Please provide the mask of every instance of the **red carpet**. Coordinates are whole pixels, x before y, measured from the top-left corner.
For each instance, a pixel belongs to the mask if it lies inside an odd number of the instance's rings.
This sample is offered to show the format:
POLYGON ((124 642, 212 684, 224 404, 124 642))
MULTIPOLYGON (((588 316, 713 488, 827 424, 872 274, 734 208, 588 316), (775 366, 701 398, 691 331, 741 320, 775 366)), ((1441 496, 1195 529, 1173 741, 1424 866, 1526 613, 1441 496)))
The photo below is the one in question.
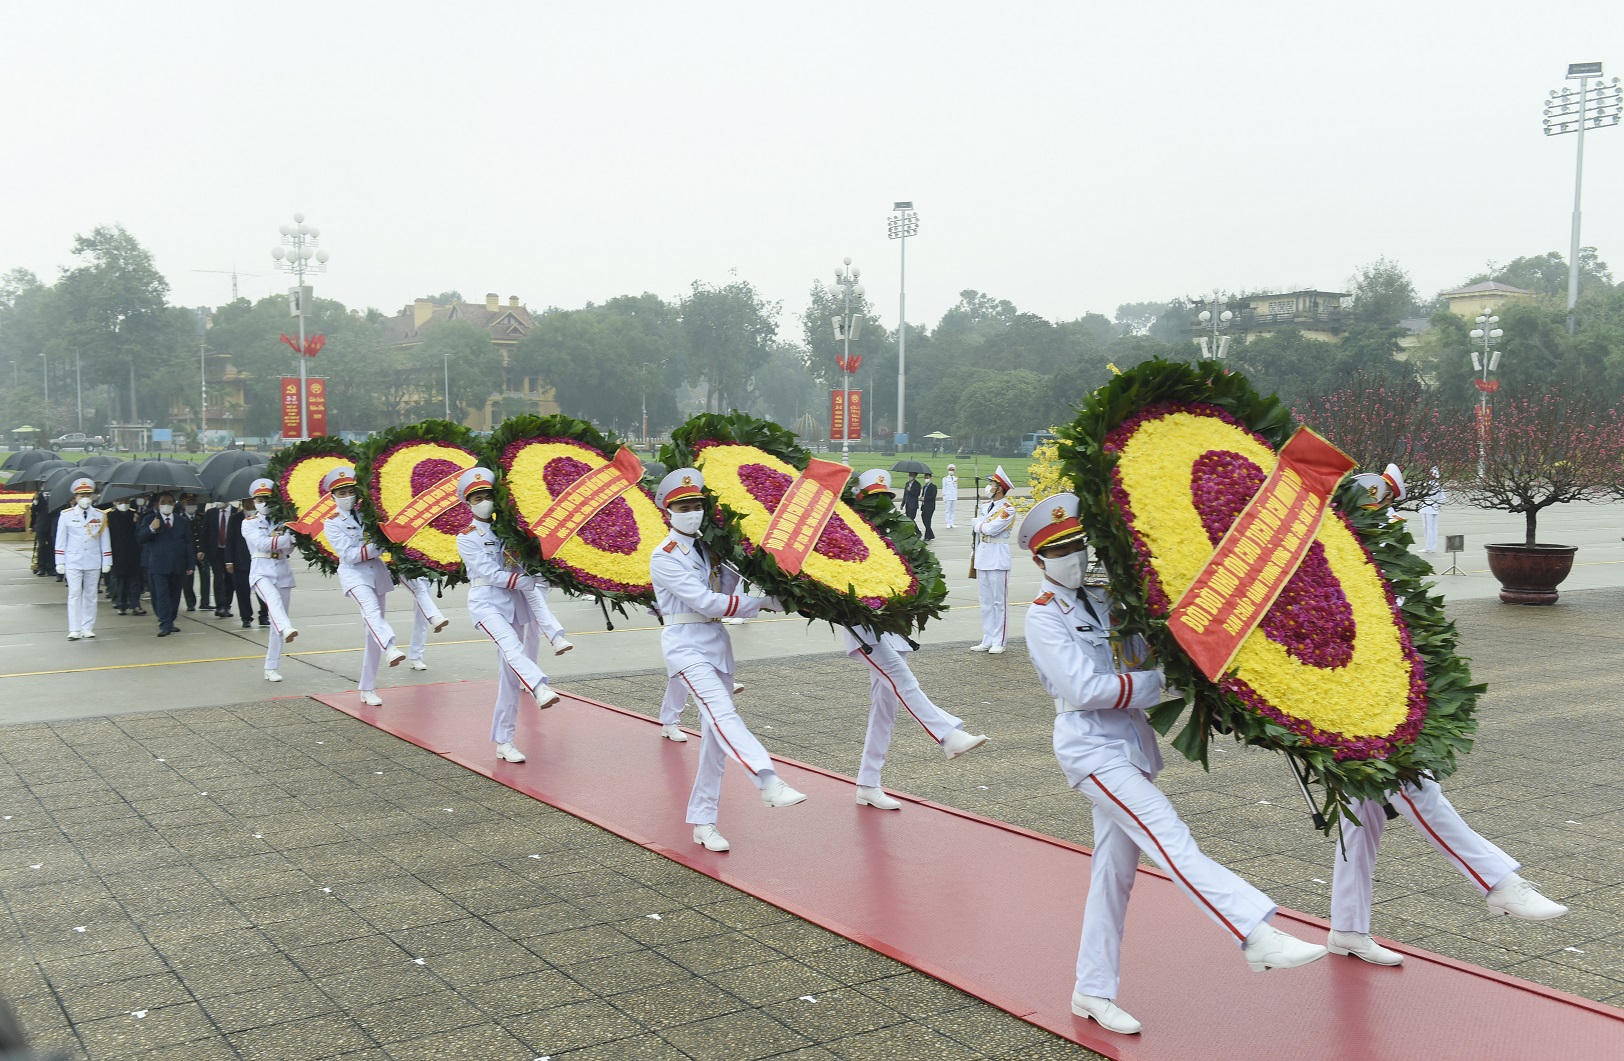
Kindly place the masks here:
MULTIPOLYGON (((1624 1058, 1624 1011, 1407 947, 1404 967, 1385 970, 1333 955, 1305 969, 1252 974, 1234 945, 1159 873, 1141 868, 1127 925, 1121 1001, 1148 1029, 1142 1036, 1117 1036, 1069 1013, 1069 998, 1090 858, 1087 849, 921 800, 889 814, 855 806, 851 779, 780 758, 783 779, 811 797, 799 806, 768 811, 736 764, 727 769, 720 823, 734 850, 714 855, 693 844, 683 815, 700 744, 660 741, 655 720, 570 696, 548 711, 521 710, 518 743, 530 760, 517 766, 495 760, 488 736, 494 681, 391 688, 384 708, 366 708, 352 692, 318 700, 964 990, 1045 1029, 1118 1059, 1353 1061, 1624 1058)), ((1306 939, 1323 941, 1325 922, 1282 909, 1275 924, 1306 939)))

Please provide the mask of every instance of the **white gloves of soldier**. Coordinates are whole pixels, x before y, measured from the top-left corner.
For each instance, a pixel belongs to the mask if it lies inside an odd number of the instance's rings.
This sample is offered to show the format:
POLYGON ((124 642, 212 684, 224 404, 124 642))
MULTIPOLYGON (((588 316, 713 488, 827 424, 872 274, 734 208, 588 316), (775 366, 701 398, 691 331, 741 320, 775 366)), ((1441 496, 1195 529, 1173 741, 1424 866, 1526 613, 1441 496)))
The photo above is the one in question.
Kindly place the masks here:
POLYGON ((101 567, 101 573, 106 574, 110 573, 112 564, 108 561, 104 561, 101 567))
POLYGON ((761 610, 777 612, 787 612, 786 606, 775 597, 762 597, 760 606, 761 610))

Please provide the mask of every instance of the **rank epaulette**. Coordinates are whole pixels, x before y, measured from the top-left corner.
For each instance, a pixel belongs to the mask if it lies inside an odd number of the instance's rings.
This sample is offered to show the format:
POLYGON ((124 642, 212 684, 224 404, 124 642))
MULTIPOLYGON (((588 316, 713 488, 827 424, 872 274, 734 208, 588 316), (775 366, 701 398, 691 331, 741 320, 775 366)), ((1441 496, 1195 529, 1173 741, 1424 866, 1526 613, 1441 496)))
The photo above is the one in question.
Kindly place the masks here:
POLYGON ((677 543, 674 541, 669 541, 663 548, 663 552, 669 553, 673 552, 677 547, 677 543))
POLYGON ((1046 605, 1054 599, 1054 594, 1051 592, 1045 592, 1033 601, 1033 605, 1040 606, 1046 605))

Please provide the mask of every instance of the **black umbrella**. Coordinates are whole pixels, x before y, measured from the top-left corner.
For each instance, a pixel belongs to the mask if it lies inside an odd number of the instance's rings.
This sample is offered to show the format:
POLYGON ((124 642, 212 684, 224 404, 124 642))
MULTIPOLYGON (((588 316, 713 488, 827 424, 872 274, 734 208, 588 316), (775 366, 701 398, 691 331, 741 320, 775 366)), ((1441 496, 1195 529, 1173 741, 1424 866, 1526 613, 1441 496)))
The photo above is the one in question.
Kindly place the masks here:
POLYGON ((208 490, 198 477, 195 466, 187 462, 172 462, 157 460, 127 461, 114 470, 108 481, 108 487, 141 488, 129 491, 125 496, 162 491, 206 495, 208 490))
POLYGON ((933 474, 929 468, 920 461, 909 459, 898 460, 893 466, 891 470, 898 472, 924 474, 933 474))
POLYGON ((47 498, 47 512, 56 512, 72 504, 75 499, 70 489, 74 481, 88 474, 76 465, 71 465, 51 472, 45 483, 44 488, 47 498))
POLYGON ((59 459, 58 454, 50 450, 34 448, 16 452, 7 457, 4 462, 0 464, 0 471, 21 470, 41 461, 59 459))
POLYGON ((216 488, 238 470, 251 467, 262 468, 269 462, 267 456, 242 450, 227 450, 211 455, 198 469, 198 476, 213 495, 221 497, 216 488))
POLYGON ((264 466, 255 464, 240 468, 225 476, 209 493, 214 500, 224 501, 243 500, 249 499, 251 492, 251 484, 258 479, 267 478, 264 466))
POLYGON ((77 466, 87 475, 91 476, 96 482, 99 487, 105 485, 112 473, 120 464, 124 463, 122 459, 109 454, 98 454, 81 460, 77 466))
POLYGON ((40 490, 53 473, 64 468, 76 468, 74 462, 57 459, 51 459, 34 463, 25 469, 16 473, 6 484, 7 490, 33 489, 40 490))

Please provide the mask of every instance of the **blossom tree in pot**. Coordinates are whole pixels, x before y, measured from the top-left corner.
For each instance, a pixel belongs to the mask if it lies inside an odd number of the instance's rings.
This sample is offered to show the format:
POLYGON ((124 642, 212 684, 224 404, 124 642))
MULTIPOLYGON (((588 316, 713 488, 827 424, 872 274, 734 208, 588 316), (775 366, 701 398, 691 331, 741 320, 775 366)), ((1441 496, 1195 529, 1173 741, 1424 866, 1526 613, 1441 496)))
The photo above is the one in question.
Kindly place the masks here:
POLYGON ((1450 463, 1462 497, 1477 508, 1524 514, 1526 530, 1524 542, 1486 545, 1490 568, 1502 585, 1500 599, 1508 604, 1551 605, 1558 600, 1557 587, 1570 573, 1577 546, 1542 543, 1537 540, 1537 515, 1551 506, 1579 501, 1600 501, 1619 491, 1624 483, 1624 435, 1618 414, 1586 392, 1554 388, 1528 397, 1503 399, 1452 432, 1459 443, 1450 463))

